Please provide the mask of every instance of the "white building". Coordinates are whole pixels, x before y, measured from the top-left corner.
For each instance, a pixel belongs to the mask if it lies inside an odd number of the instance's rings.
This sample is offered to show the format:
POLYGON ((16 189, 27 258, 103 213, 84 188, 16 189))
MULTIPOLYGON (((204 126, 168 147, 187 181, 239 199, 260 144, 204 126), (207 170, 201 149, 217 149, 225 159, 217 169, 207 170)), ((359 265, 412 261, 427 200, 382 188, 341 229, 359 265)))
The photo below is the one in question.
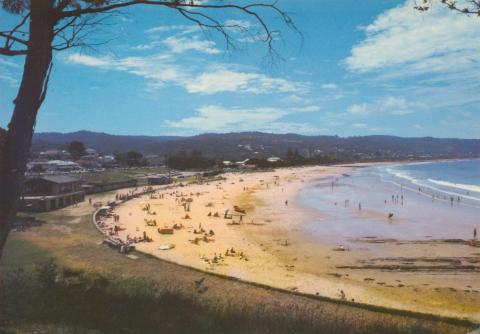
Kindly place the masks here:
POLYGON ((269 162, 273 162, 271 163, 281 161, 281 158, 277 157, 271 157, 267 158, 268 163, 269 162))

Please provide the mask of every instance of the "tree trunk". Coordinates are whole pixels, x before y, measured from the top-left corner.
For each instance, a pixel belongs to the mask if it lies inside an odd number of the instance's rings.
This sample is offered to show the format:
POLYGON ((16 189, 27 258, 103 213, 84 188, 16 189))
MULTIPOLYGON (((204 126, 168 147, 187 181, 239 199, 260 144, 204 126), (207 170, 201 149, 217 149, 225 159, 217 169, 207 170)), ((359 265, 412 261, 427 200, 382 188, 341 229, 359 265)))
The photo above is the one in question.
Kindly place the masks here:
POLYGON ((52 57, 52 43, 54 35, 53 31, 55 22, 53 7, 53 0, 35 0, 30 2, 30 19, 28 51, 26 56, 23 75, 18 94, 14 102, 14 111, 8 127, 8 131, 4 148, 0 153, 0 259, 2 258, 3 250, 8 234, 11 223, 15 216, 26 166, 28 160, 37 112, 42 102, 46 92, 46 88, 52 57))

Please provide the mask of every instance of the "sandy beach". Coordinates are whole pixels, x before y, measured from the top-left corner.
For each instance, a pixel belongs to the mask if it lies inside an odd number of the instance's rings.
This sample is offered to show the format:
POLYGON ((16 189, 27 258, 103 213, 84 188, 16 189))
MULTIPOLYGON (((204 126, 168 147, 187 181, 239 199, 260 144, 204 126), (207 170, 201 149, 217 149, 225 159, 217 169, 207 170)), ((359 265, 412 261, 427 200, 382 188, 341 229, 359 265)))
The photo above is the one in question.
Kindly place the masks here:
MULTIPOLYGON (((282 169, 266 172, 224 174, 222 180, 179 185, 166 189, 159 187, 153 195, 144 195, 116 207, 113 213, 118 216, 118 221, 110 217, 105 223, 107 227, 119 226, 118 237, 124 240, 143 237, 144 232, 153 241, 134 243, 137 250, 186 266, 292 291, 381 306, 476 320, 480 320, 480 282, 475 265, 480 259, 480 248, 467 245, 433 240, 425 241, 366 238, 359 237, 352 249, 341 240, 320 240, 308 229, 308 224, 322 219, 322 213, 307 206, 301 200, 300 191, 316 180, 325 180, 326 185, 357 167, 350 166, 329 166, 282 169), (416 264, 411 268, 424 268, 417 263, 440 264, 452 269, 443 271, 419 270, 402 270, 398 258, 406 266, 416 264), (459 264, 454 259, 467 259, 475 270, 466 270, 462 267, 448 267, 459 264), (379 252, 389 257, 380 259, 376 256, 379 252)), ((365 210, 361 213, 365 219, 378 214, 365 210)), ((326 186, 319 191, 330 191, 326 186)))

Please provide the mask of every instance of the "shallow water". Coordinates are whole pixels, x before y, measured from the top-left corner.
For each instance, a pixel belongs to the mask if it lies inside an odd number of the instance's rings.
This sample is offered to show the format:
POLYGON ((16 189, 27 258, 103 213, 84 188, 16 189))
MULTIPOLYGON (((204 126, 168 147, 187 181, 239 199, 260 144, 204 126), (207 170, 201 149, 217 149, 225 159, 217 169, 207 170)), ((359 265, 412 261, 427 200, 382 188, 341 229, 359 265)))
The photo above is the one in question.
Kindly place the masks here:
POLYGON ((383 165, 357 169, 348 175, 344 175, 335 179, 318 179, 311 182, 300 192, 298 200, 307 207, 313 208, 316 213, 314 219, 303 226, 305 232, 321 241, 336 244, 346 244, 352 247, 359 247, 358 243, 353 243, 352 239, 364 237, 390 238, 406 240, 423 240, 439 238, 455 238, 472 239, 474 227, 480 232, 480 160, 464 161, 432 162, 433 163, 383 165), (393 214, 392 219, 388 218, 389 214, 393 214))

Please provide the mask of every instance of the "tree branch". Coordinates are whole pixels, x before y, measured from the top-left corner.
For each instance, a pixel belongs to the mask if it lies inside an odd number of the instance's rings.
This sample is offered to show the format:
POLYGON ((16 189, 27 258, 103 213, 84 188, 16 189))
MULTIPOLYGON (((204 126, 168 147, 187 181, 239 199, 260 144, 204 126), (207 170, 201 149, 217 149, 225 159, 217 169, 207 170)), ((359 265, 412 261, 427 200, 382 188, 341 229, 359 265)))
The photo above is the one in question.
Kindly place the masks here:
POLYGON ((205 3, 196 3, 192 1, 188 2, 184 0, 159 1, 151 0, 133 0, 129 1, 113 3, 102 6, 91 6, 84 8, 78 8, 74 10, 64 11, 60 14, 60 18, 77 17, 85 14, 102 13, 118 9, 136 5, 152 5, 168 7, 176 10, 187 19, 195 23, 201 27, 211 28, 216 30, 221 33, 224 37, 228 46, 232 46, 231 37, 226 30, 227 27, 214 19, 210 16, 190 9, 232 9, 240 11, 252 17, 262 28, 265 34, 265 38, 261 40, 268 45, 269 52, 275 52, 272 45, 276 31, 271 31, 266 23, 262 18, 255 10, 258 8, 266 8, 275 11, 282 19, 287 26, 297 32, 297 28, 288 14, 277 7, 276 2, 270 3, 253 3, 245 5, 225 4, 216 5, 205 3))
POLYGON ((8 48, 0 47, 0 55, 11 56, 25 55, 27 54, 27 50, 12 50, 8 48))
POLYGON ((6 38, 4 46, 5 49, 9 49, 13 46, 14 42, 19 42, 20 43, 26 45, 28 44, 28 42, 14 36, 18 29, 23 26, 26 22, 30 15, 31 14, 26 14, 28 15, 23 16, 22 20, 12 29, 9 31, 4 32, 0 32, 0 36, 6 38), (11 39, 13 42, 11 43, 10 44, 11 39))
MULTIPOLYGON (((471 14, 475 15, 480 16, 480 0, 470 0, 466 2, 471 4, 464 7, 459 6, 457 1, 451 0, 441 0, 441 3, 447 6, 451 10, 458 12, 462 14, 471 14)), ((415 4, 414 8, 420 11, 429 11, 432 6, 432 0, 422 0, 420 4, 415 4)))
POLYGON ((2 37, 6 39, 5 43, 4 48, 9 48, 9 49, 13 46, 13 42, 12 44, 8 43, 10 39, 11 41, 17 42, 24 45, 28 45, 28 41, 26 41, 24 40, 11 35, 9 32, 0 32, 0 37, 2 37))
MULTIPOLYGON (((89 22, 90 14, 109 13, 119 9, 137 5, 150 5, 167 7, 176 11, 188 20, 194 22, 201 28, 207 28, 215 30, 224 37, 227 48, 235 47, 231 33, 230 28, 238 28, 249 34, 249 29, 234 25, 225 24, 215 18, 195 9, 209 9, 213 10, 228 9, 239 11, 252 19, 260 29, 256 33, 257 40, 267 44, 269 53, 278 55, 273 46, 274 41, 279 32, 270 28, 257 10, 262 9, 268 9, 279 15, 283 22, 295 32, 299 32, 289 15, 276 6, 276 2, 268 3, 255 2, 243 5, 232 3, 225 3, 215 4, 196 2, 189 0, 122 0, 100 1, 86 1, 82 2, 69 0, 58 0, 55 10, 55 18, 56 24, 61 24, 53 33, 61 42, 53 45, 53 50, 64 50, 76 46, 88 46, 83 40, 88 33, 82 33, 85 28, 98 24, 100 20, 89 22)), ((0 32, 0 37, 6 38, 5 48, 0 49, 1 54, 15 55, 20 54, 25 54, 25 50, 12 50, 13 41, 24 45, 28 45, 27 41, 13 35, 26 21, 29 16, 28 13, 17 26, 9 32, 0 32)))

